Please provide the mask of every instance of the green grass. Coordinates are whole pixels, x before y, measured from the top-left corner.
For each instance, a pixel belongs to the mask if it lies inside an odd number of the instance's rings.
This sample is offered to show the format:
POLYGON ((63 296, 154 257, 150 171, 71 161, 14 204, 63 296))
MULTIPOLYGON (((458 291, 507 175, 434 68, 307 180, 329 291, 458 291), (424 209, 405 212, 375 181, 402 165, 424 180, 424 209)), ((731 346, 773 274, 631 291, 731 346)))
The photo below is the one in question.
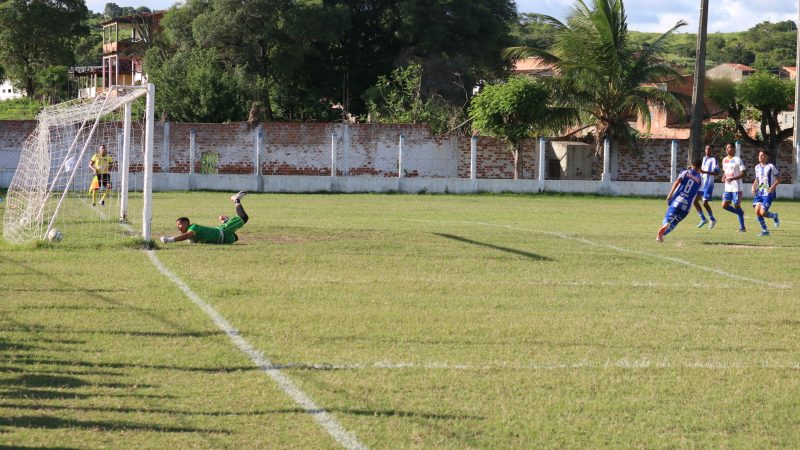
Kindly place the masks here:
MULTIPOLYGON (((660 245, 654 239, 665 209, 664 200, 542 195, 293 195, 251 194, 243 201, 251 218, 233 247, 174 243, 157 250, 157 257, 230 322, 305 392, 363 443, 372 448, 427 448, 702 447, 757 448, 792 447, 800 440, 800 309, 798 305, 800 204, 779 200, 774 206, 785 223, 768 238, 757 238, 757 224, 750 218, 746 235, 736 233, 735 217, 714 205, 719 221, 715 230, 695 229, 697 215, 691 215, 660 245)), ((56 245, 0 246, 0 445, 37 447, 130 448, 198 447, 333 448, 337 444, 265 374, 261 372, 129 241, 106 245, 76 244, 65 230, 65 241, 56 245)), ((233 210, 226 194, 207 193, 156 193, 153 228, 155 235, 174 234, 174 218, 185 215, 204 225, 233 210)))
POLYGON ((22 98, 0 101, 0 120, 34 120, 43 107, 43 103, 39 101, 24 97, 22 98))

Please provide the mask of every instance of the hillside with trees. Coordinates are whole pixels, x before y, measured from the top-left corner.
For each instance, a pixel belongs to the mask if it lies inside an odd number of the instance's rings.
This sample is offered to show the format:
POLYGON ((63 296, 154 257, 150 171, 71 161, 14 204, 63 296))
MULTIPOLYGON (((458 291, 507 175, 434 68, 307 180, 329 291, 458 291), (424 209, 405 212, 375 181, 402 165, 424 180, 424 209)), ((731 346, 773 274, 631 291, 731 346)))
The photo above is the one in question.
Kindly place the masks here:
MULTIPOLYGON (((706 64, 707 69, 726 62, 740 63, 754 67, 758 70, 778 73, 780 67, 795 65, 796 27, 794 21, 784 21, 776 23, 763 22, 746 31, 727 33, 708 33, 706 64)), ((513 35, 518 45, 536 48, 547 49, 553 42, 553 27, 535 14, 520 14, 517 22, 513 28, 513 35)), ((696 33, 676 33, 668 39, 663 56, 666 61, 680 68, 683 73, 688 74, 693 73, 696 48, 696 33)), ((629 40, 642 48, 657 38, 660 33, 649 33, 629 31, 629 40)))

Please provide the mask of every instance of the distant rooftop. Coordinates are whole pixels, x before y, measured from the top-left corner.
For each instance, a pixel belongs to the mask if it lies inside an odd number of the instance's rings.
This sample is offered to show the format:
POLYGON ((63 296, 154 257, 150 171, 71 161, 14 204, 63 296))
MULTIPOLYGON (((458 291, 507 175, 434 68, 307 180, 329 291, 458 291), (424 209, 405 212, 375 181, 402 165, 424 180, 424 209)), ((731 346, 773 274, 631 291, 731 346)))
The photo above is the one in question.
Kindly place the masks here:
POLYGON ((544 62, 541 58, 535 57, 530 57, 515 61, 512 72, 518 74, 543 74, 548 73, 552 74, 555 70, 555 66, 544 62))

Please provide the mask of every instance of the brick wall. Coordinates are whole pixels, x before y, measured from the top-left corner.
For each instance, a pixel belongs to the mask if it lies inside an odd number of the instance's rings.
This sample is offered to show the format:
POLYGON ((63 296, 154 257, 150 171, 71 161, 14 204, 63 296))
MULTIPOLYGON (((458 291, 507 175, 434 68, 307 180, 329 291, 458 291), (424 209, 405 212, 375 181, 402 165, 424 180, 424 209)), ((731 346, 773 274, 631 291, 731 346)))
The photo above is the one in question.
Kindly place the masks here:
MULTIPOLYGON (((254 174, 256 161, 260 162, 260 173, 267 175, 330 175, 332 145, 335 149, 337 175, 396 177, 398 170, 398 151, 400 136, 404 136, 403 171, 406 177, 469 177, 470 161, 470 136, 433 136, 426 125, 396 125, 320 123, 264 123, 252 128, 245 123, 216 124, 178 123, 155 123, 154 144, 154 172, 199 173, 203 155, 209 153, 218 154, 216 172, 226 174, 254 174), (190 167, 193 154, 194 165, 190 167)), ((640 140, 635 145, 620 148, 612 178, 619 181, 669 181, 671 140, 667 139, 640 140)), ((477 178, 508 179, 513 178, 513 158, 503 141, 483 136, 478 138, 477 178)), ((17 165, 22 145, 35 126, 35 121, 0 121, 0 169, 13 170, 17 165)), ((101 127, 90 145, 92 150, 103 142, 117 159, 121 153, 121 128, 113 124, 101 127)), ((538 179, 538 139, 528 139, 521 144, 525 179, 538 179)), ((781 145, 777 165, 787 183, 794 179, 793 151, 790 142, 781 145)), ((142 129, 138 124, 133 131, 131 170, 140 172, 143 160, 142 129)), ((756 159, 757 149, 744 144, 742 154, 750 178, 756 159)), ((601 180, 603 159, 602 153, 593 158, 592 179, 601 180)), ((678 163, 681 168, 687 159, 688 142, 682 139, 679 143, 678 163)), ((723 157, 723 149, 718 147, 717 157, 723 157)))
MULTIPOLYGON (((487 137, 478 137, 476 158, 477 164, 476 178, 505 179, 513 178, 514 169, 513 165, 514 159, 511 151, 505 143, 498 139, 487 137)), ((523 168, 522 179, 538 179, 538 164, 539 148, 538 139, 526 139, 521 144, 521 155, 523 159, 523 168)), ((459 154, 458 176, 464 178, 470 177, 470 156, 471 138, 460 136, 458 140, 459 154)))
POLYGON ((0 169, 4 168, 9 169, 16 168, 19 162, 20 150, 28 136, 34 131, 36 125, 36 121, 0 121, 0 169))

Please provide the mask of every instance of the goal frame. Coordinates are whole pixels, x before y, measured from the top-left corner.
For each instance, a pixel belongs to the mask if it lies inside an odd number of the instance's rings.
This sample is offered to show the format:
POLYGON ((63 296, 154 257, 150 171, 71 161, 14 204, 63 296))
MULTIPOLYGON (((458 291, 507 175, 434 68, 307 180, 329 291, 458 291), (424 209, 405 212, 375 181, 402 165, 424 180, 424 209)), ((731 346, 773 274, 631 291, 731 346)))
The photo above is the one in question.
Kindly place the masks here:
MULTIPOLYGON (((143 217, 141 234, 143 239, 148 242, 151 238, 152 200, 152 175, 154 140, 154 126, 155 84, 149 83, 142 86, 114 85, 109 88, 109 92, 115 90, 140 90, 145 91, 136 97, 146 95, 145 120, 145 132, 143 172, 143 217)), ((120 180, 120 202, 119 221, 127 224, 128 214, 128 201, 131 136, 132 122, 131 117, 132 113, 131 102, 124 103, 122 155, 119 166, 120 180)), ((45 231, 43 236, 47 236, 54 227, 63 203, 67 196, 77 171, 77 166, 71 172, 68 181, 45 231)), ((79 161, 83 158, 100 121, 101 115, 97 115, 89 133, 84 139, 84 144, 77 159, 79 161)), ((76 145, 86 123, 84 122, 69 149, 70 154, 76 145)), ((60 168, 53 181, 53 186, 60 175, 60 168)), ((48 191, 48 197, 52 191, 52 186, 48 191)))

